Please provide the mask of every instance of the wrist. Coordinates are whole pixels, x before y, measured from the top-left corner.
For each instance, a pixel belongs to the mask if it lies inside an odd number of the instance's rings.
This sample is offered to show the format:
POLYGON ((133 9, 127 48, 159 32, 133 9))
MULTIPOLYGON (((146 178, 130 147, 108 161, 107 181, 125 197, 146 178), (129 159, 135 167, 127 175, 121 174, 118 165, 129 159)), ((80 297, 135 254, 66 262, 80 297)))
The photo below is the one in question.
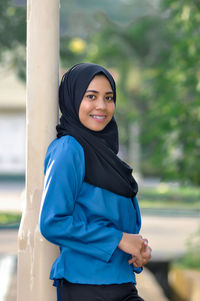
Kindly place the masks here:
POLYGON ((126 252, 126 249, 128 237, 128 233, 123 232, 122 238, 121 239, 118 245, 118 248, 125 252, 126 252))

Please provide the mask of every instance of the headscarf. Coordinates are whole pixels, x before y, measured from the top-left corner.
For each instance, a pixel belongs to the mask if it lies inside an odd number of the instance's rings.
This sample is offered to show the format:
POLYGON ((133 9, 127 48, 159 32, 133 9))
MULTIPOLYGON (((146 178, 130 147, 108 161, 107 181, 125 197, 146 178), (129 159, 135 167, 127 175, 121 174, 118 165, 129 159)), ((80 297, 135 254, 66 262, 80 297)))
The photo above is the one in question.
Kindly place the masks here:
POLYGON ((111 74, 104 68, 98 65, 89 63, 82 63, 74 66, 66 73, 63 76, 59 90, 59 104, 62 115, 61 114, 60 122, 57 126, 57 137, 59 138, 65 135, 73 136, 81 145, 83 147, 85 159, 85 176, 84 181, 90 184, 110 191, 117 194, 128 197, 134 197, 138 190, 138 186, 132 175, 132 169, 117 156, 119 147, 118 140, 118 128, 114 116, 102 131, 94 131, 87 128, 79 121, 79 107, 89 84, 94 77, 100 74, 105 76, 109 80, 113 93, 114 102, 116 103, 116 89, 115 82, 111 74))

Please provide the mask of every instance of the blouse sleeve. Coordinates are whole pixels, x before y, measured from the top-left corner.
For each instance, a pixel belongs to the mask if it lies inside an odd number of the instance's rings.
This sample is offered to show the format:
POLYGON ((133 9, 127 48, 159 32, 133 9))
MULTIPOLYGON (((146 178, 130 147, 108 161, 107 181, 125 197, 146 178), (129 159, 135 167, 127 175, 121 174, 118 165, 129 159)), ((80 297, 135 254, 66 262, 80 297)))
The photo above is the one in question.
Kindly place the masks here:
POLYGON ((75 141, 76 143, 70 144, 64 143, 60 143, 54 152, 48 157, 46 159, 45 181, 42 202, 42 208, 40 216, 40 231, 45 238, 51 242, 62 247, 67 247, 80 252, 97 258, 103 261, 108 262, 119 243, 122 237, 122 232, 109 226, 109 227, 101 223, 89 223, 79 220, 75 220, 73 214, 75 203, 83 181, 85 172, 84 159, 84 153, 82 148, 79 143, 75 141))

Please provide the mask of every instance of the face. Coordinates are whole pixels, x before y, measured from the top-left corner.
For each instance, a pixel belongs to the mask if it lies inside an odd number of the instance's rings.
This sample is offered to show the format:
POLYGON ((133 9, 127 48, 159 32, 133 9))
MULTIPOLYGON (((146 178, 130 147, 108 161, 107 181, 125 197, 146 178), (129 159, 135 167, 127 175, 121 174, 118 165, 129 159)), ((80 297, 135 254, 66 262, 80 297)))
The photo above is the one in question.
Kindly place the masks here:
POLYGON ((93 78, 88 87, 81 102, 79 110, 79 118, 81 123, 87 128, 94 131, 102 131, 111 120, 114 114, 115 109, 115 105, 113 97, 113 92, 109 80, 103 75, 98 75, 93 78))

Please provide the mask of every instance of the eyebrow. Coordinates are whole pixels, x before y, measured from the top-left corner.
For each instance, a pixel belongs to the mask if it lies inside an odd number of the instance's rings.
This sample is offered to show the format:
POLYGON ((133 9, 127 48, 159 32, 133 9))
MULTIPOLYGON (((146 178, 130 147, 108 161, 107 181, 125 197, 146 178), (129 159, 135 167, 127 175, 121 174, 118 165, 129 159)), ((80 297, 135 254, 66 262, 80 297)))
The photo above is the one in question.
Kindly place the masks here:
MULTIPOLYGON (((95 93, 97 93, 98 95, 99 92, 95 90, 87 90, 86 93, 90 92, 95 93)), ((114 94, 113 91, 109 91, 104 94, 114 94)))

